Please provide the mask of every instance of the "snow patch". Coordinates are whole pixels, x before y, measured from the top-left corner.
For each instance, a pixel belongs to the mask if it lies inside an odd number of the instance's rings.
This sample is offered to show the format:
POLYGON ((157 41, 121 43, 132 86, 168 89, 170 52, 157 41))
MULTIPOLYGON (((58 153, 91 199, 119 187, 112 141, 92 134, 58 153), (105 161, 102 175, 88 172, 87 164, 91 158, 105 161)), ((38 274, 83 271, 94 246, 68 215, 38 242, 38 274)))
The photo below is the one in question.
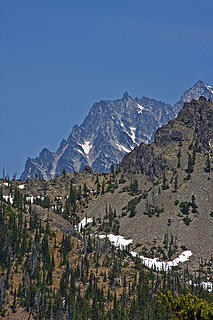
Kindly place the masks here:
POLYGON ((25 187, 25 185, 23 184, 18 186, 19 188, 19 189, 23 190, 25 187))
POLYGON ((81 153, 83 156, 84 154, 82 150, 79 149, 81 148, 77 149, 77 151, 81 153))
POLYGON ((79 144, 82 148, 84 151, 84 153, 88 155, 90 151, 90 150, 92 147, 92 145, 90 141, 85 141, 84 144, 79 144))
POLYGON ((132 151, 128 149, 122 145, 117 142, 116 144, 119 150, 122 151, 126 151, 124 152, 128 153, 132 151))
POLYGON ((30 197, 26 197, 26 201, 31 202, 32 205, 33 203, 34 197, 32 196, 30 197))
POLYGON ((43 201, 44 200, 44 196, 40 196, 42 195, 38 196, 35 198, 33 199, 41 199, 43 201))
POLYGON ((156 258, 150 259, 152 258, 147 258, 143 256, 139 256, 136 252, 131 251, 130 253, 133 257, 137 257, 137 256, 143 261, 144 265, 150 268, 153 268, 160 271, 165 270, 163 271, 167 271, 172 268, 170 267, 177 266, 180 262, 184 262, 187 261, 192 254, 192 252, 188 250, 183 252, 177 258, 171 261, 160 261, 156 258))
POLYGON ((201 282, 201 285, 204 290, 209 290, 207 291, 212 292, 213 286, 212 282, 201 282))
MULTIPOLYGON (((130 240, 127 240, 122 236, 110 234, 111 235, 107 235, 107 237, 112 244, 116 247, 121 249, 121 250, 126 248, 127 246, 131 244, 133 240, 129 239, 130 240)), ((102 239, 106 238, 106 235, 99 235, 98 237, 102 239)))
POLYGON ((144 110, 146 109, 141 105, 137 103, 136 103, 139 109, 138 114, 142 113, 143 109, 144 110))
POLYGON ((83 218, 80 223, 76 226, 75 227, 80 233, 81 229, 85 228, 85 227, 88 223, 92 223, 93 221, 93 219, 91 218, 83 218))
POLYGON ((135 142, 136 144, 135 138, 136 138, 135 134, 136 128, 134 127, 129 127, 131 131, 130 136, 134 144, 135 142))
MULTIPOLYGON (((213 286, 212 282, 201 282, 200 285, 204 290, 207 290, 208 292, 212 292, 213 286)), ((192 284, 192 280, 191 280, 188 282, 191 286, 192 284)), ((199 284, 195 283, 192 285, 197 286, 199 286, 199 284)))
POLYGON ((8 187, 9 185, 9 183, 3 183, 4 185, 8 187))
MULTIPOLYGON (((192 252, 188 250, 182 252, 177 258, 171 261, 160 261, 156 258, 151 259, 143 256, 140 256, 137 252, 131 251, 130 253, 133 257, 137 257, 141 259, 145 266, 149 267, 147 268, 152 268, 160 271, 165 270, 163 271, 167 271, 172 268, 170 267, 177 266, 180 262, 184 262, 187 261, 192 254, 192 252)), ((129 239, 130 240, 126 240, 123 236, 110 234, 107 237, 112 244, 116 247, 122 249, 120 250, 126 249, 127 246, 131 244, 133 240, 129 239)), ((106 237, 105 235, 99 235, 98 237, 103 239, 106 237)))
POLYGON ((6 196, 8 195, 4 196, 3 194, 3 199, 7 201, 8 202, 9 201, 12 205, 13 203, 13 197, 11 196, 6 196))
POLYGON ((206 84, 205 83, 205 87, 211 92, 212 95, 213 93, 213 88, 210 86, 206 84))

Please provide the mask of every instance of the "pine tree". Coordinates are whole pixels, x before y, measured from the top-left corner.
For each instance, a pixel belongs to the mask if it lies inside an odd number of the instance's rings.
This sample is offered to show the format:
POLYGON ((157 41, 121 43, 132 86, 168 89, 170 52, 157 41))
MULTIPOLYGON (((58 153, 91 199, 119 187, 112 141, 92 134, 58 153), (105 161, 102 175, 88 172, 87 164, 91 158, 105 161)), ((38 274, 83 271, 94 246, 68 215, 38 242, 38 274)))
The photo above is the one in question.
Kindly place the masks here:
POLYGON ((101 194, 104 195, 105 193, 105 184, 103 180, 101 187, 101 194))
POLYGON ((13 303, 11 309, 12 307, 12 312, 15 313, 16 311, 16 297, 17 299, 16 294, 16 290, 15 288, 14 294, 13 303))
POLYGON ((209 173, 211 170, 211 164, 209 154, 207 154, 206 157, 206 161, 205 172, 209 173))

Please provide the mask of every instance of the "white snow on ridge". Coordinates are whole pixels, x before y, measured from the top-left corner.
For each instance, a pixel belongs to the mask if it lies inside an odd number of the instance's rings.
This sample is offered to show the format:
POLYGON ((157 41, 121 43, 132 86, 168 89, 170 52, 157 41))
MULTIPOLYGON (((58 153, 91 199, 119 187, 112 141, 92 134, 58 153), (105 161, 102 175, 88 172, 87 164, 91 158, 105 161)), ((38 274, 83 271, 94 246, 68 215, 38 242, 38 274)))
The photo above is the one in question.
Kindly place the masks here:
POLYGON ((80 223, 76 226, 76 228, 80 233, 81 229, 83 229, 88 223, 92 223, 93 221, 93 219, 91 218, 83 218, 80 223))
POLYGON ((135 142, 136 144, 135 138, 136 138, 135 134, 136 128, 134 127, 129 127, 131 131, 131 132, 130 136, 134 144, 135 142))
POLYGON ((212 95, 213 93, 213 87, 210 86, 206 83, 204 83, 205 88, 211 92, 212 95))
MULTIPOLYGON (((125 249, 128 245, 132 243, 133 240, 129 239, 130 240, 127 240, 122 236, 110 234, 111 235, 107 235, 107 237, 112 244, 116 247, 120 248, 121 249, 125 249)), ((102 239, 106 238, 106 236, 104 235, 99 235, 98 237, 102 239)))
MULTIPOLYGON (((170 261, 160 261, 156 258, 150 259, 152 258, 147 258, 143 256, 141 256, 137 253, 133 251, 129 253, 134 257, 139 257, 143 262, 145 266, 161 271, 163 271, 161 270, 167 271, 172 268, 170 267, 177 266, 180 262, 184 262, 187 261, 192 254, 192 252, 188 250, 183 252, 175 259, 170 261)), ((130 240, 127 240, 122 236, 110 234, 106 236, 112 244, 116 247, 121 249, 126 249, 127 246, 132 243, 133 240, 129 239, 130 240)), ((105 235, 101 235, 98 237, 103 239, 106 237, 105 235)))
POLYGON ((116 145, 120 151, 126 151, 124 152, 128 153, 132 151, 130 150, 117 142, 116 145))
POLYGON ((188 250, 183 252, 177 258, 171 261, 160 261, 156 258, 150 259, 152 258, 147 258, 143 256, 139 256, 137 253, 132 251, 130 252, 133 257, 135 257, 137 256, 143 261, 144 265, 150 268, 153 268, 160 271, 165 270, 163 271, 167 271, 172 268, 170 267, 177 266, 180 262, 184 262, 187 261, 192 254, 192 252, 188 250))
POLYGON ((92 145, 90 141, 85 141, 84 144, 79 144, 82 148, 84 151, 84 153, 88 155, 90 151, 90 150, 92 147, 92 145))
POLYGON ((6 196, 8 195, 4 196, 3 194, 3 199, 10 202, 12 205, 13 203, 13 197, 11 196, 6 196))
POLYGON ((141 105, 137 103, 136 103, 140 111, 138 111, 138 114, 142 113, 143 109, 144 110, 146 109, 141 105))
POLYGON ((80 149, 81 148, 75 149, 82 154, 83 156, 84 154, 85 153, 81 150, 80 149))
POLYGON ((206 87, 213 95, 213 88, 211 86, 207 85, 206 87))
POLYGON ((32 196, 28 196, 30 197, 26 197, 26 201, 31 202, 32 205, 33 203, 34 197, 32 196))
MULTIPOLYGON (((183 252, 175 259, 170 261, 160 261, 156 258, 148 258, 141 255, 141 257, 137 252, 131 251, 130 250, 130 254, 134 257, 137 257, 141 259, 144 265, 150 268, 160 271, 167 271, 171 269, 171 267, 176 266, 181 262, 186 262, 192 254, 191 250, 187 250, 183 252)), ((112 244, 113 245, 121 250, 125 250, 133 241, 132 239, 126 239, 122 236, 120 235, 116 235, 110 234, 108 235, 97 235, 100 239, 104 239, 107 237, 112 244)), ((83 218, 81 221, 75 228, 80 232, 87 224, 92 223, 93 219, 91 218, 83 218)))
POLYGON ((213 288, 213 286, 212 282, 201 282, 201 285, 203 289, 209 291, 207 292, 212 292, 213 288))
POLYGON ((20 190, 21 188, 23 190, 25 187, 25 185, 23 184, 18 186, 20 190))

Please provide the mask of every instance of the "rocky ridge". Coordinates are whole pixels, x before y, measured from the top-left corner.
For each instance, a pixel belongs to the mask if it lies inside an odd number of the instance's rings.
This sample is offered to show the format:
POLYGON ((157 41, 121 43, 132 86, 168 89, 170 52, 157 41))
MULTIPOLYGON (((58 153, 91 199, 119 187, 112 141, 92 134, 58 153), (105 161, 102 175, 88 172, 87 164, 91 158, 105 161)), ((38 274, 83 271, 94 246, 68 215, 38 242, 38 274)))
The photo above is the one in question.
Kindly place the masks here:
POLYGON ((156 100, 147 98, 133 98, 125 93, 121 99, 114 101, 101 101, 94 104, 84 122, 79 126, 74 126, 72 131, 67 140, 63 140, 55 153, 51 153, 47 148, 44 148, 36 159, 28 159, 25 166, 25 170, 21 176, 22 180, 34 178, 37 175, 47 180, 62 172, 64 168, 68 172, 76 172, 81 171, 87 164, 95 171, 109 171, 111 164, 116 165, 126 153, 130 152, 133 148, 143 142, 147 143, 153 139, 156 129, 169 121, 175 115, 171 106, 156 100))
POLYGON ((164 170, 168 165, 173 166, 172 161, 166 161, 166 156, 171 148, 186 143, 192 143, 196 146, 196 150, 200 152, 209 153, 213 154, 213 108, 212 103, 207 101, 204 97, 200 97, 199 100, 193 100, 189 103, 185 103, 178 115, 178 117, 170 121, 167 125, 163 126, 157 130, 153 143, 149 145, 142 144, 134 149, 131 153, 125 155, 119 166, 122 171, 127 173, 132 172, 145 174, 152 178, 162 178, 164 170))
POLYGON ((145 97, 139 98, 133 98, 125 92, 122 98, 114 101, 103 100, 94 104, 84 121, 80 126, 74 126, 72 131, 67 140, 62 140, 61 144, 56 152, 50 152, 46 147, 41 151, 38 157, 34 159, 28 158, 25 167, 25 169, 21 176, 22 180, 32 179, 38 176, 47 180, 61 173, 64 169, 68 172, 79 172, 88 164, 94 171, 101 172, 105 172, 109 171, 111 164, 116 165, 122 160, 123 156, 142 143, 148 144, 153 141, 157 128, 167 124, 169 120, 173 119, 185 102, 197 99, 202 95, 208 99, 213 100, 213 88, 202 81, 198 81, 193 87, 185 92, 178 103, 174 107, 156 100, 145 97))

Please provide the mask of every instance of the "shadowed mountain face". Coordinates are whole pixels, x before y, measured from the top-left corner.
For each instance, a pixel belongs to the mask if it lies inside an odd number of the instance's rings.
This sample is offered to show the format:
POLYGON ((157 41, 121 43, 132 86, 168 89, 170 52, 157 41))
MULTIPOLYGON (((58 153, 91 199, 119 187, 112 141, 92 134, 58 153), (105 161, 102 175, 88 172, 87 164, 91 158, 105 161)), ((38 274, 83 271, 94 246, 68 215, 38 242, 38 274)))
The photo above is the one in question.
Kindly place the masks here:
POLYGON ((213 100, 213 88, 199 80, 192 88, 183 94, 180 101, 173 107, 156 100, 145 97, 139 98, 133 98, 125 92, 121 99, 113 101, 104 100, 94 104, 91 109, 88 115, 80 126, 75 125, 68 139, 61 142, 60 146, 56 152, 51 152, 46 148, 41 151, 38 157, 34 159, 28 158, 24 171, 21 176, 21 180, 32 179, 37 175, 45 179, 49 179, 60 173, 65 169, 67 172, 80 171, 88 164, 94 171, 109 171, 111 164, 115 165, 121 161, 124 155, 128 153, 141 143, 150 143, 153 139, 157 129, 158 128, 168 123, 169 120, 173 119, 182 106, 184 102, 191 101, 192 98, 197 99, 202 95, 209 99, 213 100))

